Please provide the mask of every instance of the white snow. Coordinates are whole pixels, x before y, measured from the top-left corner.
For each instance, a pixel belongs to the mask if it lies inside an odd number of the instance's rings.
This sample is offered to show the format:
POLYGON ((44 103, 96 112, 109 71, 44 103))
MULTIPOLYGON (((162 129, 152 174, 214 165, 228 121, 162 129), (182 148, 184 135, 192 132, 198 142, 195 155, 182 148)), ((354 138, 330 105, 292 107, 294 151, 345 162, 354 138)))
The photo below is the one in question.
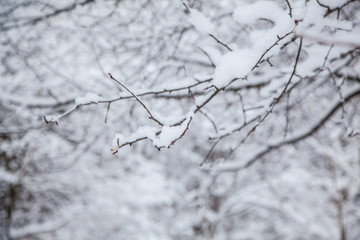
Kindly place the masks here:
POLYGON ((222 56, 215 70, 214 76, 214 80, 213 84, 219 88, 226 86, 229 82, 235 78, 241 78, 246 76, 251 70, 256 63, 258 58, 261 56, 248 49, 242 49, 227 53, 222 56))
POLYGON ((201 47, 208 55, 212 61, 216 66, 219 64, 221 57, 221 52, 217 49, 213 47, 207 46, 203 47, 201 47))
POLYGON ((191 7, 190 12, 190 18, 188 18, 188 22, 192 24, 199 32, 204 34, 208 34, 214 31, 214 26, 208 18, 203 14, 196 9, 192 9, 191 7))
POLYGON ((146 126, 141 127, 134 133, 127 137, 124 136, 118 133, 115 136, 113 140, 113 146, 112 150, 118 150, 118 145, 120 146, 127 143, 135 141, 141 138, 147 138, 152 142, 155 147, 170 147, 172 143, 182 135, 186 129, 192 117, 192 113, 189 113, 184 121, 180 125, 174 126, 164 125, 160 130, 154 127, 146 126), (160 132, 160 134, 156 134, 160 132))
MULTIPOLYGON (((283 10, 276 2, 270 1, 258 1, 254 3, 249 5, 241 5, 236 8, 233 13, 234 19, 241 24, 255 24, 257 20, 262 19, 274 23, 274 26, 269 29, 260 31, 266 34, 270 34, 276 37, 276 35, 283 35, 294 27, 293 21, 288 14, 288 12, 283 10)), ((262 39, 254 38, 254 43, 255 43, 262 39)))
MULTIPOLYGON (((233 18, 242 25, 249 24, 254 24, 260 19, 272 22, 273 26, 269 27, 268 29, 254 30, 249 35, 251 46, 245 49, 237 49, 224 55, 218 60, 214 75, 214 85, 220 88, 226 86, 232 79, 245 77, 253 68, 264 51, 277 41, 279 36, 283 36, 292 30, 294 26, 293 20, 290 17, 287 12, 280 8, 275 2, 265 1, 260 1, 249 5, 242 4, 236 8, 233 13, 233 18)), ((275 45, 268 53, 268 55, 273 54, 279 51, 279 47, 275 45)))
POLYGON ((59 122, 61 116, 57 115, 46 115, 45 118, 47 122, 55 122, 55 123, 59 122))
POLYGON ((95 93, 87 92, 85 96, 81 97, 77 97, 75 100, 75 104, 77 105, 89 103, 97 103, 102 100, 103 100, 103 98, 96 94, 95 93))
MULTIPOLYGON (((267 28, 263 29, 256 29, 252 30, 249 34, 249 41, 251 42, 252 46, 251 45, 252 52, 256 52, 260 55, 275 42, 278 40, 278 36, 283 36, 288 33, 291 32, 295 25, 293 20, 289 15, 287 11, 282 9, 277 3, 270 1, 259 1, 249 5, 241 5, 236 8, 233 13, 233 18, 242 25, 252 25, 256 24, 258 20, 265 21, 272 23, 267 28)), ((279 47, 273 47, 270 52, 273 54, 279 51, 279 47)))
POLYGON ((281 9, 276 2, 270 1, 258 1, 254 3, 249 5, 241 5, 237 7, 234 11, 233 15, 234 19, 240 23, 241 24, 254 24, 258 19, 263 18, 271 20, 277 22, 275 23, 280 23, 280 22, 284 17, 289 18, 289 17, 286 12, 281 9))
POLYGON ((189 114, 185 121, 181 124, 177 126, 163 126, 162 129, 161 134, 157 137, 153 139, 152 140, 154 145, 160 147, 164 146, 165 147, 169 147, 172 143, 174 141, 182 135, 186 129, 188 124, 190 121, 191 114, 190 116, 189 114))
POLYGON ((15 183, 18 179, 18 177, 12 173, 5 171, 4 169, 0 169, 0 182, 13 183, 15 183))

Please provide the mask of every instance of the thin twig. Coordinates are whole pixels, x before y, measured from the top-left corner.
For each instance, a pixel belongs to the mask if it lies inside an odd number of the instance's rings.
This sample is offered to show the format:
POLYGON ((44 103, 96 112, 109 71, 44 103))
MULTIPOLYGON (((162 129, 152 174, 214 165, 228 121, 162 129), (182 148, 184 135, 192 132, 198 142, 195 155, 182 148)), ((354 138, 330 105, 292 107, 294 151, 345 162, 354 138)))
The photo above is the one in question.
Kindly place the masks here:
POLYGON ((289 9, 289 14, 291 18, 292 16, 292 8, 288 0, 285 0, 287 4, 289 9))
POLYGON ((266 50, 261 56, 257 62, 253 67, 251 71, 252 71, 256 68, 260 66, 259 65, 263 58, 271 49, 277 45, 278 45, 279 42, 294 32, 294 28, 293 30, 287 33, 283 36, 281 37, 277 36, 277 38, 278 38, 276 42, 268 48, 266 50))
POLYGON ((177 141, 183 137, 188 130, 189 128, 189 126, 193 118, 191 116, 187 124, 186 128, 180 136, 171 142, 171 144, 167 147, 170 148, 172 144, 173 146, 177 141))
POLYGON ((111 102, 109 102, 107 106, 106 114, 104 122, 105 122, 105 125, 107 123, 108 115, 110 108, 111 102))
POLYGON ((260 120, 259 122, 255 124, 247 134, 240 142, 235 148, 231 149, 226 159, 227 159, 244 143, 253 132, 255 132, 257 127, 262 124, 265 120, 272 112, 275 106, 282 98, 286 92, 296 72, 297 65, 299 61, 301 51, 302 47, 302 38, 300 38, 300 43, 295 61, 292 73, 283 90, 279 96, 273 99, 273 100, 270 105, 270 108, 260 120))
POLYGON ((109 72, 108 74, 112 80, 113 80, 129 92, 143 107, 147 112, 149 114, 149 118, 157 123, 161 126, 165 125, 164 124, 160 122, 160 121, 153 117, 152 113, 149 110, 141 100, 130 90, 123 84, 119 81, 114 78, 109 72))
POLYGON ((216 146, 222 139, 223 138, 219 138, 212 146, 210 150, 208 152, 206 156, 203 161, 199 164, 199 166, 203 166, 203 164, 205 164, 212 153, 216 146))
POLYGON ((220 91, 219 89, 216 89, 210 97, 203 102, 199 107, 198 105, 194 112, 194 114, 196 113, 209 102, 210 102, 211 99, 217 95, 220 91))
POLYGON ((198 47, 206 56, 210 62, 212 67, 214 67, 215 69, 216 66, 208 53, 200 47, 198 47))
POLYGON ((205 116, 211 123, 213 126, 216 133, 218 134, 218 130, 216 125, 214 121, 208 116, 209 115, 204 112, 205 111, 199 110, 199 112, 205 116))
POLYGON ((212 34, 208 34, 209 36, 213 38, 216 42, 222 45, 230 51, 233 51, 229 46, 218 39, 213 35, 212 34))
POLYGON ((327 60, 333 47, 335 46, 332 44, 329 49, 326 56, 325 55, 324 61, 322 66, 324 69, 327 60))
POLYGON ((182 2, 188 12, 191 12, 190 9, 185 2, 182 2))

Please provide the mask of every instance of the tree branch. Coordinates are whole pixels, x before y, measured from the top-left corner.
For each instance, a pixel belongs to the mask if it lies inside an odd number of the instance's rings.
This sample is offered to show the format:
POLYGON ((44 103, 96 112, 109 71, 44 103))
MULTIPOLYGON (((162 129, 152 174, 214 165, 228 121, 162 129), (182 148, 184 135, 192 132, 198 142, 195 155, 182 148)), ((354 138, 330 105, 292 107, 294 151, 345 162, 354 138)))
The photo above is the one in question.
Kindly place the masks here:
POLYGON ((113 80, 128 91, 143 107, 147 112, 149 114, 149 118, 157 123, 161 126, 165 125, 162 123, 152 115, 152 114, 142 101, 130 90, 123 84, 119 81, 114 78, 109 72, 108 74, 112 80, 113 80))
POLYGON ((296 143, 316 133, 330 118, 344 103, 349 101, 356 96, 360 95, 360 86, 350 91, 346 94, 344 94, 344 99, 336 101, 320 119, 308 129, 302 132, 300 132, 284 140, 275 141, 269 144, 265 147, 259 151, 254 154, 255 155, 243 163, 230 164, 226 166, 218 168, 218 171, 238 171, 242 169, 245 169, 251 166, 255 163, 262 157, 274 150, 282 147, 283 146, 296 143))

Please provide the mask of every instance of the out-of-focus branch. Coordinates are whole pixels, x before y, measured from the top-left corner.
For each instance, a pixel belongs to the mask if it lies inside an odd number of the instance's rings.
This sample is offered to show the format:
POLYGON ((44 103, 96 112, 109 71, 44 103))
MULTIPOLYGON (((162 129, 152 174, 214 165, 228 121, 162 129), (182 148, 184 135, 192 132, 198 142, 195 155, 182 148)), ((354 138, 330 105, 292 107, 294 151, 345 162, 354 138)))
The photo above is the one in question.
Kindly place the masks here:
POLYGON ((81 6, 94 2, 94 0, 85 0, 81 2, 75 2, 72 4, 66 7, 58 9, 51 13, 45 14, 45 15, 33 18, 30 20, 26 22, 24 22, 20 24, 16 24, 8 26, 2 26, 0 29, 2 31, 6 31, 15 27, 21 27, 30 25, 34 25, 42 21, 59 15, 63 13, 69 12, 73 10, 78 6, 80 5, 81 6))
POLYGON ((341 6, 333 8, 322 3, 318 0, 316 0, 318 4, 322 7, 326 8, 327 10, 327 11, 324 16, 325 17, 326 17, 330 14, 336 11, 338 16, 340 15, 340 11, 345 7, 351 3, 355 2, 359 2, 359 0, 350 0, 341 5, 341 6))
POLYGON ((319 44, 329 45, 329 46, 333 45, 338 46, 342 46, 356 48, 360 48, 360 44, 358 40, 350 38, 350 39, 339 38, 333 37, 335 38, 331 38, 327 36, 323 36, 318 34, 314 34, 305 32, 299 32, 301 33, 296 33, 296 36, 315 42, 319 44))
POLYGON ((49 222, 42 224, 30 225, 22 229, 16 230, 12 230, 10 234, 11 238, 11 239, 18 240, 27 238, 35 236, 41 234, 50 233, 55 231, 65 226, 70 222, 67 220, 60 220, 53 222, 49 222))
POLYGON ((296 143, 316 133, 330 118, 334 114, 335 114, 338 109, 343 106, 343 104, 349 101, 356 96, 360 95, 360 88, 358 87, 343 95, 343 99, 336 101, 326 112, 318 121, 309 128, 296 134, 283 140, 275 141, 273 143, 269 143, 266 147, 258 151, 249 159, 243 163, 229 164, 223 167, 219 167, 218 171, 238 171, 247 168, 251 166, 255 163, 262 157, 274 150, 282 147, 283 146, 296 143))

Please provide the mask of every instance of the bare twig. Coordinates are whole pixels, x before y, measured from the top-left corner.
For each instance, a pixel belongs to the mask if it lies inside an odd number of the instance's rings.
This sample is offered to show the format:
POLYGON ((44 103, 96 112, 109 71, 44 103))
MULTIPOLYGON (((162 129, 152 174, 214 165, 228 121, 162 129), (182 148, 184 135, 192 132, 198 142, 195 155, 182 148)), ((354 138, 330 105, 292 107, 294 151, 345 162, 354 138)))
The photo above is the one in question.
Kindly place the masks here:
POLYGON ((215 123, 210 117, 211 116, 207 116, 209 115, 204 112, 205 111, 199 110, 199 112, 205 116, 211 123, 213 126, 216 133, 218 133, 218 131, 217 127, 215 123))
POLYGON ((185 2, 182 2, 188 12, 190 12, 190 9, 185 2))
POLYGON ((260 63, 263 59, 266 54, 282 40, 294 32, 294 28, 293 30, 287 33, 283 36, 282 37, 278 36, 276 37, 278 38, 276 42, 268 48, 265 51, 261 56, 255 65, 253 66, 252 71, 256 68, 258 68, 260 63))
POLYGON ((207 98, 199 107, 198 105, 194 112, 194 114, 196 113, 208 103, 209 103, 211 99, 217 95, 220 91, 221 90, 217 89, 211 94, 212 95, 208 97, 210 98, 207 98))
POLYGON ((198 165, 200 166, 204 166, 202 165, 206 163, 208 159, 211 155, 216 146, 222 139, 223 138, 219 138, 212 146, 210 150, 208 152, 206 156, 203 161, 198 165))
POLYGON ((105 122, 105 125, 107 123, 108 115, 110 108, 111 102, 109 102, 107 106, 106 114, 104 122, 105 122))
POLYGON ((324 16, 325 17, 326 17, 330 14, 336 11, 337 12, 337 16, 339 19, 340 13, 340 12, 343 8, 349 4, 354 2, 358 2, 360 0, 350 0, 341 5, 341 6, 333 8, 322 3, 318 0, 316 0, 318 4, 322 7, 326 8, 327 10, 327 11, 324 16))
POLYGON ((324 61, 322 66, 324 69, 327 60, 332 49, 334 45, 332 44, 329 49, 326 56, 325 55, 324 61))
POLYGON ((215 68, 216 66, 208 53, 200 47, 199 48, 206 56, 210 62, 211 64, 211 66, 215 68))
POLYGON ((292 16, 292 8, 288 0, 285 0, 287 4, 289 9, 289 14, 291 18, 292 16))
POLYGON ((208 34, 209 36, 213 38, 216 42, 220 44, 226 48, 230 51, 233 51, 229 46, 221 41, 213 35, 212 34, 208 34))
POLYGON ((152 114, 142 101, 130 90, 123 84, 119 81, 114 78, 110 73, 108 73, 111 79, 113 80, 129 92, 143 107, 147 112, 149 114, 149 118, 157 123, 161 126, 165 125, 164 124, 160 122, 160 121, 155 118, 154 117, 152 114))
POLYGON ((193 118, 191 116, 190 118, 185 129, 181 135, 177 138, 171 142, 171 143, 168 147, 168 148, 172 147, 170 146, 173 145, 180 139, 185 135, 189 128, 189 126, 193 118))
POLYGON ((114 155, 119 152, 118 151, 118 150, 123 147, 127 145, 129 145, 131 148, 132 144, 133 144, 140 141, 147 139, 149 138, 146 137, 143 137, 139 138, 135 140, 124 143, 120 145, 119 142, 119 138, 117 138, 117 146, 114 148, 113 148, 109 150, 113 151, 113 155, 114 155))

